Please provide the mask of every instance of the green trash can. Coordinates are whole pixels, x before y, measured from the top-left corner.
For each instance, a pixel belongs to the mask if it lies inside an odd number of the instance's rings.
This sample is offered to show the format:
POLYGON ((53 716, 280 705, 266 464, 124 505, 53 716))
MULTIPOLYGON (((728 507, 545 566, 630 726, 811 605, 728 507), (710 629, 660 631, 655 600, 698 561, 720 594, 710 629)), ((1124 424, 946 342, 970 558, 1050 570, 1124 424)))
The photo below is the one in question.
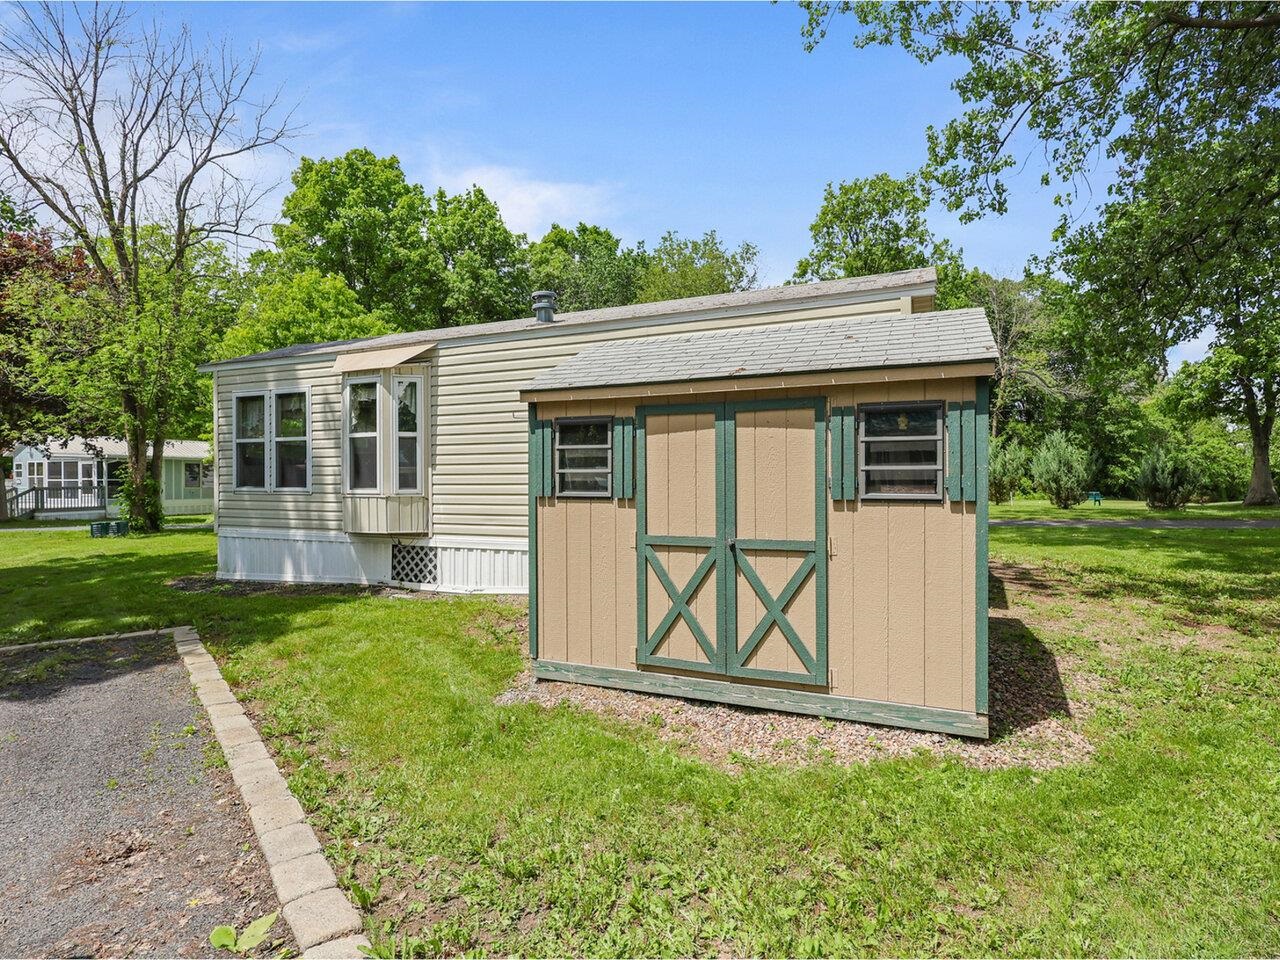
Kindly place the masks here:
POLYGON ((127 520, 115 520, 110 522, 110 533, 114 536, 126 536, 129 531, 129 524, 127 520))
POLYGON ((89 531, 92 538, 99 538, 109 536, 111 531, 111 522, 103 521, 89 523, 89 531))

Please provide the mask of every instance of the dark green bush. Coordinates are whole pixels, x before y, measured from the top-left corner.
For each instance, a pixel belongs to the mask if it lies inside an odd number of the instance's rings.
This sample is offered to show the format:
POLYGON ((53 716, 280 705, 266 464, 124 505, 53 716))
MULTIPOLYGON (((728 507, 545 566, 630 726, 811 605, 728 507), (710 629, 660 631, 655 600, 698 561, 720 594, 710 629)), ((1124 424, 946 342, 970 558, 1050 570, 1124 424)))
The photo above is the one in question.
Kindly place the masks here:
POLYGON ((1085 451, 1074 445, 1063 431, 1054 431, 1047 436, 1031 459, 1031 473, 1036 489, 1045 494, 1054 505, 1065 510, 1086 499, 1089 476, 1089 458, 1085 451))
POLYGON ((1197 487, 1196 473, 1184 452, 1178 450, 1166 443, 1161 443, 1151 448, 1140 463, 1137 484, 1150 509, 1178 509, 1184 507, 1195 495, 1197 487))
POLYGON ((164 520, 160 482, 148 473, 142 484, 135 484, 131 475, 126 473, 122 481, 116 498, 128 522, 131 532, 154 532, 162 527, 164 520))
POLYGON ((998 438, 992 442, 989 463, 989 494, 991 502, 1002 503, 1010 501, 1015 495, 1021 491, 1028 478, 1030 454, 1016 439, 998 438))

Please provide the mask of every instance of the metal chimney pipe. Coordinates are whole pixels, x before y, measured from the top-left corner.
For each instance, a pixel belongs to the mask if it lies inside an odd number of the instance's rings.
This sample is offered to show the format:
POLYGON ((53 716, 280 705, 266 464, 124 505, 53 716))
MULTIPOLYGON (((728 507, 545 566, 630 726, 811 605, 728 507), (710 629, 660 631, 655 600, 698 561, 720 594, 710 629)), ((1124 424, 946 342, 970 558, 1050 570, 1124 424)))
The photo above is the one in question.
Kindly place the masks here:
POLYGON ((537 321, 543 323, 554 323, 557 297, 555 291, 547 290, 533 292, 532 297, 533 312, 537 321))

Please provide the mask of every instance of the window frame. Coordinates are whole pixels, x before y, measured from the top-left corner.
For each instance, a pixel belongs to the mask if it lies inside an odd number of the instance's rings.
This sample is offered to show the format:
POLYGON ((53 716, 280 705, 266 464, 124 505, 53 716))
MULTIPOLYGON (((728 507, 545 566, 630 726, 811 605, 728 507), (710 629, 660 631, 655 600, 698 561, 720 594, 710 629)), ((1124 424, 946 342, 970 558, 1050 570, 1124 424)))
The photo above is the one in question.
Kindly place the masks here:
POLYGON ((348 378, 342 382, 342 397, 343 491, 346 496, 366 496, 375 497, 384 495, 382 419, 385 406, 383 377, 379 375, 348 378), (373 436, 375 440, 375 487, 354 489, 351 485, 351 471, 352 461, 350 441, 353 437, 364 437, 373 436), (375 406, 374 429, 371 433, 365 432, 354 434, 350 433, 350 387, 361 384, 374 384, 375 406))
POLYGON ((611 415, 594 415, 554 418, 553 423, 553 446, 552 457, 553 493, 555 497, 590 499, 613 499, 613 423, 615 418, 611 415), (562 444, 560 438, 561 425, 576 425, 588 423, 603 423, 606 427, 604 444, 562 444), (606 465, 603 469, 561 468, 559 453, 562 449, 567 450, 581 449, 594 450, 604 449, 606 455, 606 465), (562 477, 566 474, 601 474, 605 476, 606 483, 604 491, 566 491, 561 489, 562 477))
POLYGON ((270 413, 268 434, 270 439, 270 459, 267 477, 271 492, 306 494, 311 493, 313 481, 312 440, 312 420, 311 389, 310 385, 291 385, 270 389, 270 413), (290 486, 282 487, 277 484, 276 471, 277 460, 275 446, 278 441, 291 442, 305 441, 305 463, 306 485, 301 487, 290 486), (304 412, 305 428, 304 435, 300 437, 277 437, 276 412, 276 397, 280 395, 299 394, 304 395, 304 412))
POLYGON ((388 412, 393 443, 394 489, 396 495, 422 495, 425 488, 425 428, 426 401, 425 388, 425 376, 418 374, 392 375, 388 412), (415 432, 402 432, 399 428, 399 384, 410 382, 416 384, 418 408, 417 413, 417 428, 415 432), (416 484, 412 487, 401 487, 399 483, 399 443, 401 438, 413 437, 417 440, 416 484))
POLYGON ((940 502, 944 499, 945 481, 945 401, 922 400, 859 404, 857 410, 858 469, 859 473, 858 491, 860 500, 890 501, 940 502), (932 435, 914 434, 909 436, 867 437, 866 432, 867 413, 910 409, 932 409, 935 413, 935 430, 932 435), (873 442, 920 442, 935 441, 936 463, 932 465, 870 465, 866 446, 873 442), (935 470, 935 489, 933 493, 868 493, 868 473, 902 471, 923 471, 935 470))
POLYGON ((270 390, 235 391, 232 395, 232 427, 231 434, 233 491, 238 492, 266 492, 270 490, 271 471, 270 444, 269 440, 271 431, 270 419, 271 407, 270 390), (263 447, 264 464, 262 485, 241 485, 238 467, 238 451, 240 444, 261 443, 263 447), (239 408, 239 401, 246 398, 261 398, 263 403, 263 432, 261 438, 238 438, 239 408))
POLYGON ((201 481, 203 461, 188 460, 182 461, 183 471, 183 490, 192 490, 201 489, 202 485, 201 481), (192 467, 196 468, 196 483, 190 483, 190 471, 192 467))

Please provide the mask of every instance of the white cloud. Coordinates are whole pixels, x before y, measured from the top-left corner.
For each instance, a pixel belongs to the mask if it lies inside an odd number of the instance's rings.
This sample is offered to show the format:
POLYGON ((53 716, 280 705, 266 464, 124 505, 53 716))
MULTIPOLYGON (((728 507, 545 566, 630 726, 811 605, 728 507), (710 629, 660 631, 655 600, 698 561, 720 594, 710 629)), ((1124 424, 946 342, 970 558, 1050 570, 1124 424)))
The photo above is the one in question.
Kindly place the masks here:
POLYGON ((617 189, 611 184, 553 180, 541 178, 524 168, 499 164, 450 165, 434 159, 429 161, 423 175, 407 169, 407 175, 432 190, 442 186, 448 193, 458 193, 478 184, 497 204, 508 227, 514 231, 526 233, 532 238, 539 238, 555 221, 571 227, 580 221, 600 222, 616 211, 617 189))

